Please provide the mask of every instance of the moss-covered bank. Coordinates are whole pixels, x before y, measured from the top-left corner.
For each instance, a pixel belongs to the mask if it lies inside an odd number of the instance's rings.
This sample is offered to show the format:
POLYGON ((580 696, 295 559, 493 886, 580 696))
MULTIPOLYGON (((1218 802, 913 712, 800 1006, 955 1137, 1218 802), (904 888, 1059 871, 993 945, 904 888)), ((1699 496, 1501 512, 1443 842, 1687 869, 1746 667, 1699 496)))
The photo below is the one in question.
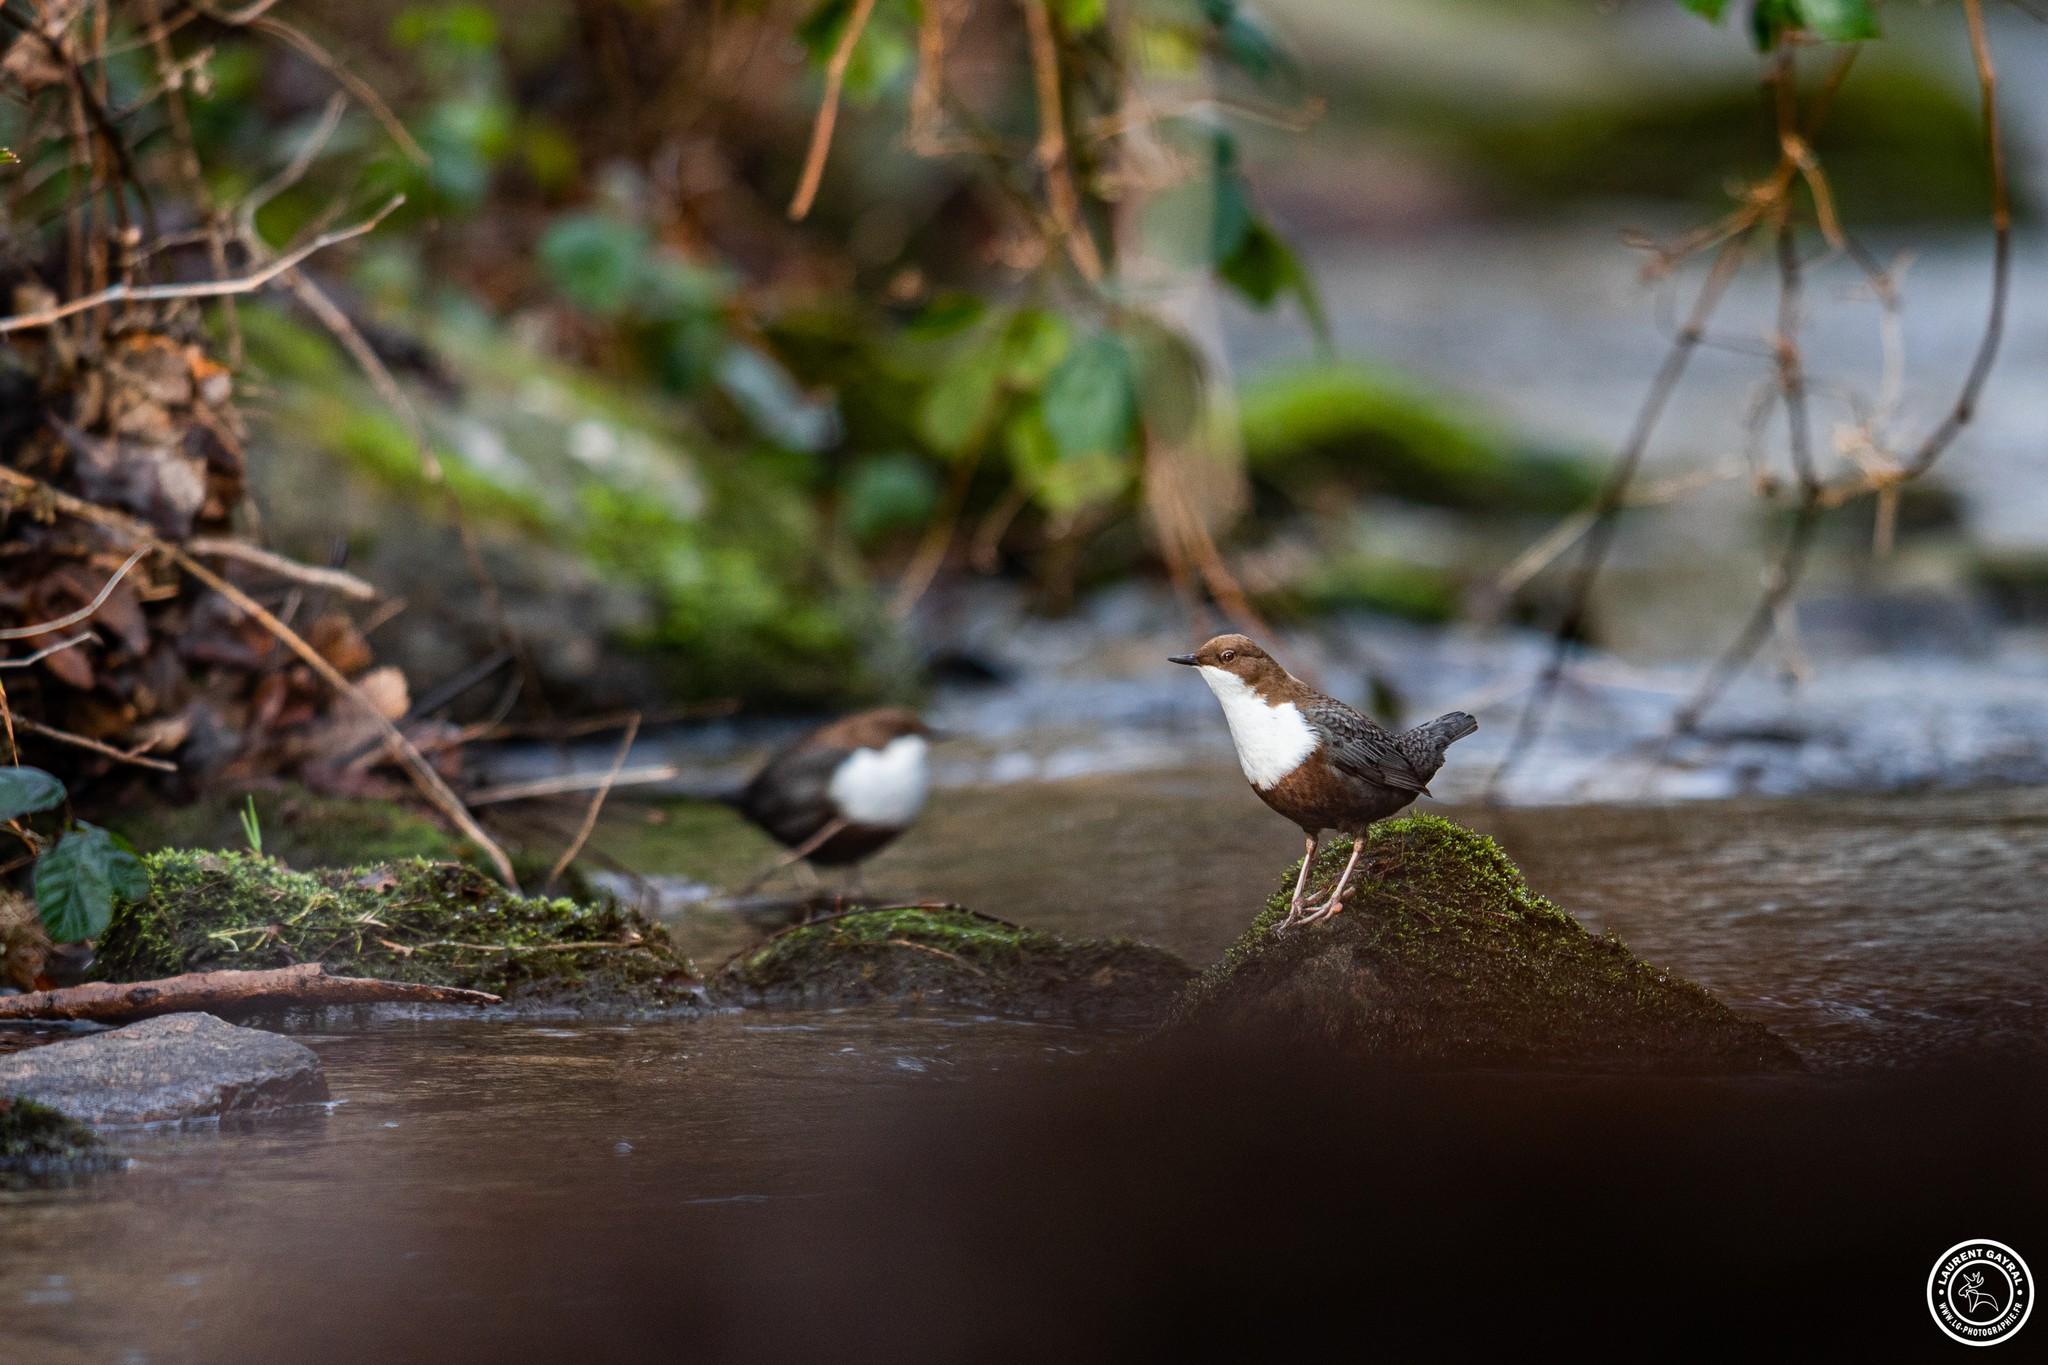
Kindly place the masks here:
POLYGON ((266 968, 318 960, 336 972, 491 991, 524 1005, 602 1009, 668 1008, 702 998, 694 972, 660 927, 620 906, 514 895, 470 866, 410 859, 350 868, 299 873, 272 859, 244 853, 161 851, 145 855, 153 890, 148 901, 121 909, 98 945, 99 971, 112 981, 149 979, 187 971, 266 968))
POLYGON ((89 1127, 53 1109, 30 1100, 0 1096, 0 1183, 22 1178, 101 1169, 113 1164, 89 1127))
POLYGON ((1036 1016, 1056 1015, 1113 1025, 1141 1026, 1156 1021, 1194 973, 1185 963, 1160 949, 1122 939, 1073 942, 960 908, 897 907, 850 912, 790 928, 731 959, 711 985, 721 1002, 799 1008, 830 1008, 885 1000, 949 1005, 1036 1016))
MULTIPOLYGON (((1173 1012, 1179 1026, 1278 1029, 1337 1042, 1379 1061, 1418 1066, 1517 1066, 1726 1071, 1797 1069, 1797 1056, 1765 1028, 1741 1019, 1702 988, 1636 958, 1618 938, 1593 935, 1531 889, 1495 841, 1438 817, 1417 814, 1378 826, 1342 914, 1315 925, 1275 934, 1286 913, 1293 871, 1238 942, 1185 993, 1173 1012)), ((1333 884, 1351 845, 1341 838, 1325 848, 1311 877, 1317 895, 1333 884)))

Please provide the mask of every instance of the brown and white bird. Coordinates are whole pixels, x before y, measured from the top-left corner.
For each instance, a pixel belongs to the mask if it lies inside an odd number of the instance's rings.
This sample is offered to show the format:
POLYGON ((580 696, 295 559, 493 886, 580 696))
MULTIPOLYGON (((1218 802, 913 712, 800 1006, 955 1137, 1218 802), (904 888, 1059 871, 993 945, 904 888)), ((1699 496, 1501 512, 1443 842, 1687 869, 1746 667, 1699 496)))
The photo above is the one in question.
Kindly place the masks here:
POLYGON ((814 731, 774 754, 746 786, 726 800, 789 850, 778 866, 801 860, 821 866, 845 866, 863 861, 900 836, 919 816, 929 792, 929 742, 934 732, 911 710, 886 707, 849 716, 814 731))
POLYGON ((1448 745, 1478 729, 1469 714, 1455 711, 1401 733, 1390 732, 1359 712, 1296 679, 1256 643, 1239 633, 1216 636, 1192 654, 1169 656, 1170 662, 1195 667, 1221 704, 1244 775, 1268 806, 1297 824, 1306 834, 1306 852, 1283 929, 1338 914, 1371 824, 1400 811, 1422 793, 1441 766, 1448 745), (1333 892, 1316 906, 1303 906, 1303 894, 1323 830, 1333 829, 1354 836, 1353 850, 1333 892))

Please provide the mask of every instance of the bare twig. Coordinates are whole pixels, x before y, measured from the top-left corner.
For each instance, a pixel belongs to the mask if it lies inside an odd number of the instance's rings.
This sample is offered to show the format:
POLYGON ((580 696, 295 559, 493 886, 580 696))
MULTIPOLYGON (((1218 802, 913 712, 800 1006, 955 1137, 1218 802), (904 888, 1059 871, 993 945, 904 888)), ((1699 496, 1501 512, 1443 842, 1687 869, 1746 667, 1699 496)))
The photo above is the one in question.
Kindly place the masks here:
POLYGON ((583 849, 594 829, 607 797, 615 784, 637 736, 641 718, 636 714, 628 724, 603 783, 593 794, 574 837, 551 868, 544 886, 551 888, 583 849))
POLYGON ((353 72, 304 32, 287 23, 260 12, 245 22, 247 26, 275 37, 323 69, 373 116, 410 161, 424 168, 432 160, 371 85, 353 72))
POLYGON ((800 221, 808 216, 819 188, 832 141, 842 94, 845 74, 853 53, 875 9, 875 0, 857 0, 827 66, 824 91, 814 124, 799 182, 788 210, 789 219, 800 221))
POLYGON ((13 718, 13 725, 23 732, 38 735, 51 741, 95 753, 120 763, 167 772, 177 771, 177 764, 168 761, 147 756, 139 751, 123 750, 94 739, 69 732, 25 716, 17 716, 13 718))
POLYGON ((1503 757, 1489 778, 1486 790, 1490 797, 1534 740, 1584 622, 1593 587, 1612 542, 1616 519, 1652 435, 1713 313, 1738 270, 1749 236, 1748 226, 1723 240, 1684 325, 1669 347, 1606 482, 1596 498, 1567 607, 1554 632, 1548 661, 1524 708, 1503 757))
POLYGON ((1101 280, 1104 266, 1094 239, 1082 217, 1080 197, 1075 184, 1065 125, 1057 44, 1045 0, 1017 0, 1026 20, 1032 64, 1040 130, 1036 153, 1046 177, 1048 199, 1061 242, 1082 277, 1092 283, 1101 280))
POLYGON ((196 537, 184 543, 184 549, 191 554, 233 559, 289 580, 335 592, 357 601, 375 601, 382 595, 377 588, 360 578, 337 569, 305 565, 247 543, 216 537, 196 537))
POLYGON ((258 291, 316 253, 370 232, 404 202, 404 195, 396 195, 374 214, 350 227, 323 233, 258 270, 241 277, 159 285, 132 285, 121 281, 89 294, 31 312, 0 319, 0 334, 45 327, 70 316, 118 303, 230 297, 258 291))
POLYGON ((52 644, 23 657, 0 659, 0 669, 16 669, 25 668, 57 654, 87 642, 94 638, 90 631, 81 633, 52 644))
POLYGON ((506 852, 484 831, 467 808, 415 746, 367 695, 291 628, 235 585, 210 570, 175 545, 170 551, 183 569, 219 594, 281 642, 338 693, 349 700, 381 729, 396 757, 426 798, 483 850, 506 885, 517 889, 516 875, 506 852))
POLYGON ((88 604, 62 617, 34 625, 0 629, 0 640, 17 640, 33 638, 67 628, 87 620, 100 609, 132 568, 151 551, 149 545, 134 550, 88 604))

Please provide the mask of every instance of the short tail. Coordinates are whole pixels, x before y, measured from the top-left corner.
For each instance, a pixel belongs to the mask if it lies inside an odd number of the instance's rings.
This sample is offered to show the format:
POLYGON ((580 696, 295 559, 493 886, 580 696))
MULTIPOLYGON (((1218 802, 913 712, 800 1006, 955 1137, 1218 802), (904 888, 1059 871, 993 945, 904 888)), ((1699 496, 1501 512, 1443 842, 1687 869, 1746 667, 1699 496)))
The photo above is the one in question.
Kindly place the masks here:
POLYGON ((1431 741, 1443 747, 1476 732, 1479 727, 1476 719, 1466 712, 1453 711, 1415 728, 1416 732, 1428 736, 1431 741))
POLYGON ((1476 720, 1465 712, 1451 712, 1395 736, 1395 744, 1414 770, 1427 782, 1442 766, 1446 748, 1457 740, 1473 733, 1479 728, 1476 720))

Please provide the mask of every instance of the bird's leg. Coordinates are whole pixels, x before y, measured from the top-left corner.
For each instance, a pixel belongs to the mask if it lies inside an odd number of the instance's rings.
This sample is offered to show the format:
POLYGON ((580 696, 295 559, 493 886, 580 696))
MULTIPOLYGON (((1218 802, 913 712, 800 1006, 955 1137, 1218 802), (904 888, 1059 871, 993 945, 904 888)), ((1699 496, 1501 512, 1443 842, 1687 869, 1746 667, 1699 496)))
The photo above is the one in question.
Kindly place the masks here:
POLYGON ((1306 848, 1292 896, 1289 915, 1276 928, 1276 932, 1287 929, 1300 921, 1303 913, 1303 899, 1305 888, 1315 860, 1319 842, 1317 834, 1306 835, 1306 848))
POLYGON ((1368 841, 1363 836, 1354 838, 1354 846, 1335 888, 1327 898, 1302 916, 1302 923, 1313 923, 1334 915, 1343 909, 1342 900, 1352 874, 1368 841))
POLYGON ((848 822, 841 817, 828 822, 801 844, 788 850, 732 894, 745 896, 756 890, 776 872, 793 864, 800 863, 844 829, 848 822))

